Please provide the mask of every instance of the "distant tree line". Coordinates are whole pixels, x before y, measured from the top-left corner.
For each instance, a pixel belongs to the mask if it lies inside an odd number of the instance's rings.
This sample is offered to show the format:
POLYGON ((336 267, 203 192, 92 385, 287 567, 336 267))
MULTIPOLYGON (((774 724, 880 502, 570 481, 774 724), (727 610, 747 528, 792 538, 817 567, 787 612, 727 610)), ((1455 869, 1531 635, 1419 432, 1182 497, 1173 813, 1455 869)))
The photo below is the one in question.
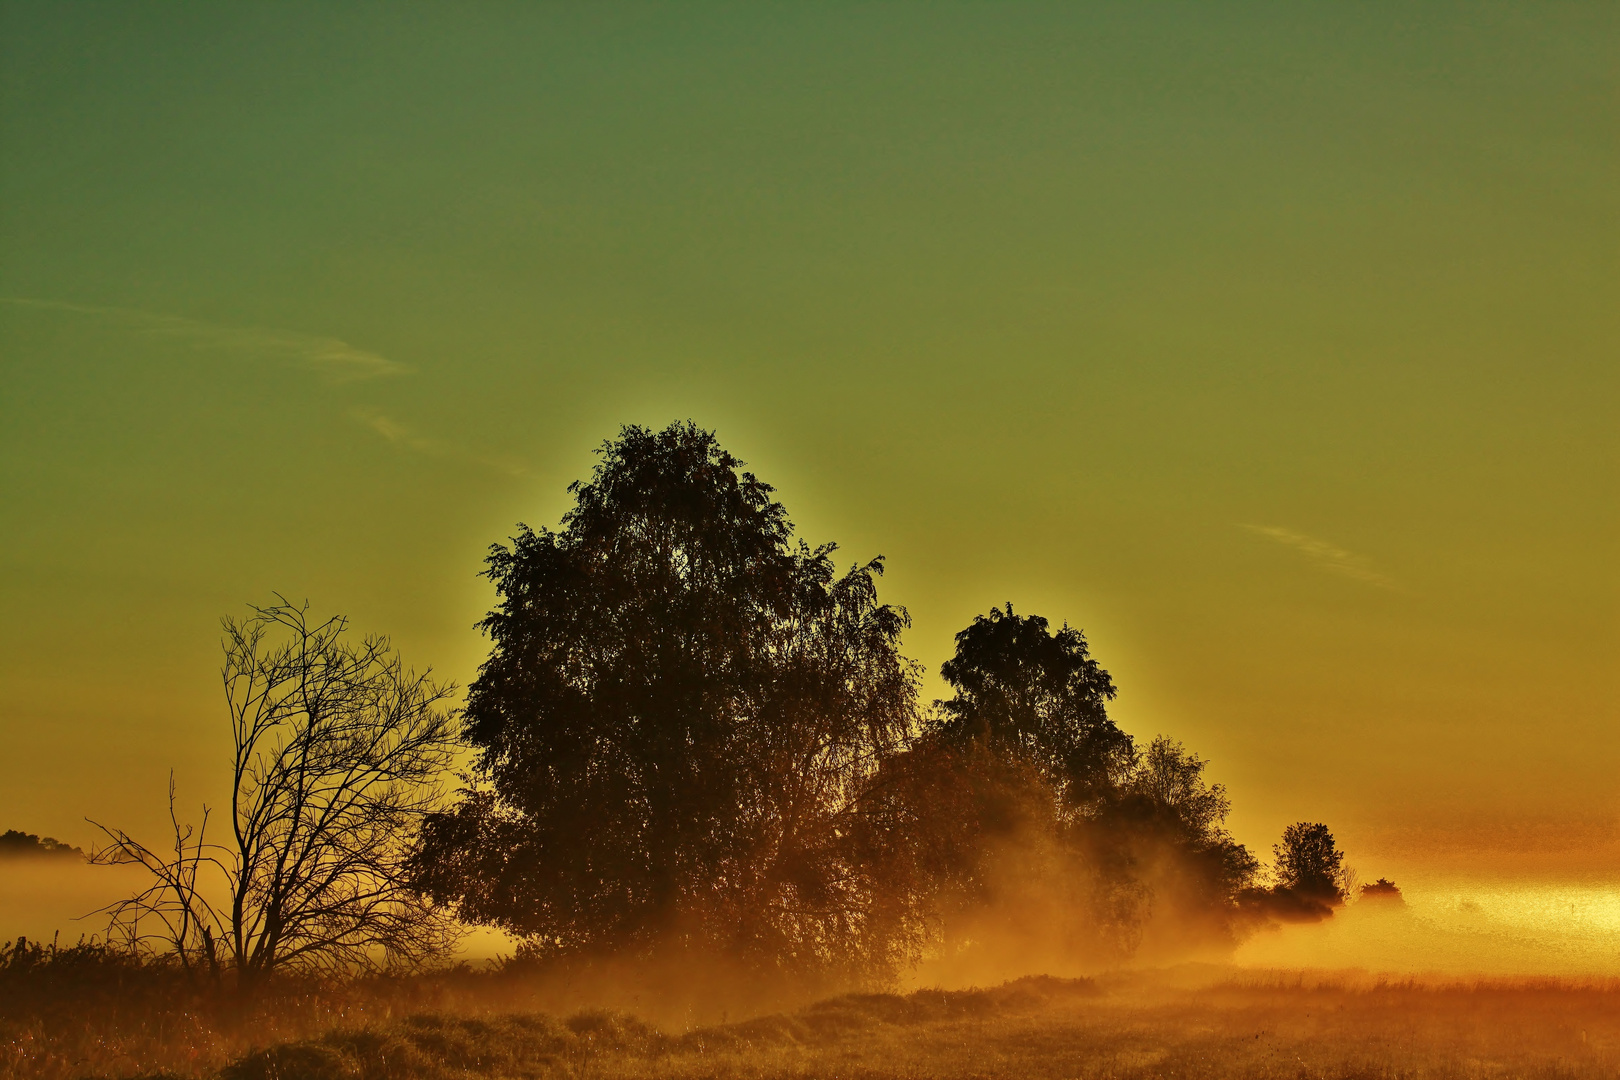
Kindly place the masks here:
POLYGON ((0 858, 22 857, 83 858, 85 854, 79 848, 53 838, 10 829, 0 834, 0 858))

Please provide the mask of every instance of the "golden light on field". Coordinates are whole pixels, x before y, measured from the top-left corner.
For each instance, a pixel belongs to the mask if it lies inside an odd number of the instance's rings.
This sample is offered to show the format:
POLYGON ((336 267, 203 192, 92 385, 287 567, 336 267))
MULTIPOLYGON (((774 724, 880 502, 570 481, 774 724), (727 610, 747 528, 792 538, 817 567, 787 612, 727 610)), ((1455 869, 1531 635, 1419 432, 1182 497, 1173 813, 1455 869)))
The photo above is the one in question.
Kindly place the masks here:
POLYGON ((1281 928, 1251 937, 1232 956, 1238 966, 1270 969, 1303 968, 1415 974, 1586 975, 1620 976, 1620 892, 1610 883, 1508 881, 1477 879, 1408 883, 1404 888, 1405 905, 1354 904, 1322 924, 1281 928))

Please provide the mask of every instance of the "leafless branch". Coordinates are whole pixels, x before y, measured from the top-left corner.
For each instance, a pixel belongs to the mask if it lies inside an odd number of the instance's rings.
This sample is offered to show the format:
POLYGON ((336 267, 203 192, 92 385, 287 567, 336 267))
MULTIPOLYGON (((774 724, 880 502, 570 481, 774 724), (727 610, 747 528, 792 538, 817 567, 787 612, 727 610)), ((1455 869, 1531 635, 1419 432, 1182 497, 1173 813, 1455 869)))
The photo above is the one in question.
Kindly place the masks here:
POLYGON ((348 640, 346 619, 310 620, 307 607, 278 596, 275 605, 254 608, 246 620, 224 619, 222 682, 233 735, 230 838, 223 846, 206 843, 203 828, 181 827, 170 797, 174 854, 158 854, 119 830, 103 829, 112 843, 96 855, 99 861, 141 864, 154 881, 143 893, 107 908, 115 933, 133 948, 170 950, 189 968, 230 969, 246 987, 285 967, 316 971, 413 965, 445 952, 458 936, 452 919, 409 889, 404 868, 421 815, 438 808, 458 733, 458 714, 450 702, 455 688, 407 668, 384 636, 348 640))

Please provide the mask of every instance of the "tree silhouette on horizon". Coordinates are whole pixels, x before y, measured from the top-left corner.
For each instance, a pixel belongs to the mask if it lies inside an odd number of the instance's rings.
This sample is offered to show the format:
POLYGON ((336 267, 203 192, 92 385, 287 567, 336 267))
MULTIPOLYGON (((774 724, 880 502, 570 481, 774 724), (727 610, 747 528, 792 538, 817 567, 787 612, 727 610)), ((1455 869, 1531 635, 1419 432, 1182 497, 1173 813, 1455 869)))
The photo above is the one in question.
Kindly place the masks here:
POLYGON ((977 617, 955 637, 955 654, 941 666, 941 675, 957 693, 937 705, 943 716, 940 732, 951 743, 981 740, 1016 751, 1044 769, 1069 805, 1080 806, 1108 792, 1132 762, 1133 740, 1108 717, 1106 705, 1117 693, 1110 676, 1090 654, 1083 632, 1065 624, 1055 632, 1041 615, 1015 615, 1011 602, 977 617))
POLYGON ((1342 886, 1343 855, 1327 825, 1321 823, 1299 822, 1286 827, 1279 843, 1274 846, 1275 872, 1278 888, 1287 889, 1306 897, 1337 903, 1346 895, 1342 886))
POLYGON ((786 509, 708 432, 687 421, 656 432, 631 425, 604 446, 590 480, 569 487, 576 500, 557 531, 522 527, 510 546, 493 545, 486 569, 499 601, 482 624, 492 649, 467 699, 467 736, 480 753, 472 786, 454 812, 431 818, 418 864, 421 887, 458 905, 465 917, 523 934, 533 952, 647 952, 670 947, 698 947, 772 965, 808 968, 849 962, 868 901, 841 828, 859 781, 915 731, 917 672, 897 650, 906 612, 876 600, 881 558, 837 574, 831 546, 794 545, 786 509))
POLYGON ((84 851, 67 843, 48 836, 41 836, 14 829, 9 829, 0 834, 0 858, 22 858, 33 857, 56 858, 84 858, 84 851))

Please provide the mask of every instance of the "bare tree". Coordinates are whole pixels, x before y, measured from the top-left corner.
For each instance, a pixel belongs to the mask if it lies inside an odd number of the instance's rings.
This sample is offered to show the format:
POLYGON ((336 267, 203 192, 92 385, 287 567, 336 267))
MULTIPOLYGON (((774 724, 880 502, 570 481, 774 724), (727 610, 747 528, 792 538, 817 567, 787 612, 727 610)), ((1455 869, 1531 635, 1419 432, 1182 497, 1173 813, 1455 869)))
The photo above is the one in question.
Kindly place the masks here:
POLYGON ((123 942, 133 951, 159 951, 173 954, 187 971, 205 970, 217 981, 221 973, 216 931, 220 924, 217 912, 205 894, 207 881, 202 872, 221 872, 225 867, 206 840, 209 811, 205 806, 200 827, 180 823, 175 806, 176 785, 172 769, 169 780, 169 812, 173 835, 172 855, 150 849, 123 831, 97 824, 114 842, 107 847, 91 852, 92 863, 140 864, 151 874, 152 882, 135 896, 115 903, 103 910, 110 914, 109 937, 123 942))
POLYGON ((154 874, 151 888, 108 909, 114 931, 135 947, 172 950, 187 968, 232 972, 245 989, 280 968, 323 971, 412 965, 443 952, 455 941, 454 921, 411 889, 404 871, 421 817, 441 804, 440 780, 450 765, 458 733, 458 715, 448 702, 455 688, 407 668, 385 637, 346 638, 347 620, 339 617, 312 624, 307 605, 296 606, 279 597, 241 622, 225 617, 223 683, 234 735, 230 836, 224 843, 208 843, 203 828, 182 827, 170 803, 175 835, 173 855, 156 853, 122 831, 103 828, 113 842, 95 856, 102 862, 139 862, 154 874))

